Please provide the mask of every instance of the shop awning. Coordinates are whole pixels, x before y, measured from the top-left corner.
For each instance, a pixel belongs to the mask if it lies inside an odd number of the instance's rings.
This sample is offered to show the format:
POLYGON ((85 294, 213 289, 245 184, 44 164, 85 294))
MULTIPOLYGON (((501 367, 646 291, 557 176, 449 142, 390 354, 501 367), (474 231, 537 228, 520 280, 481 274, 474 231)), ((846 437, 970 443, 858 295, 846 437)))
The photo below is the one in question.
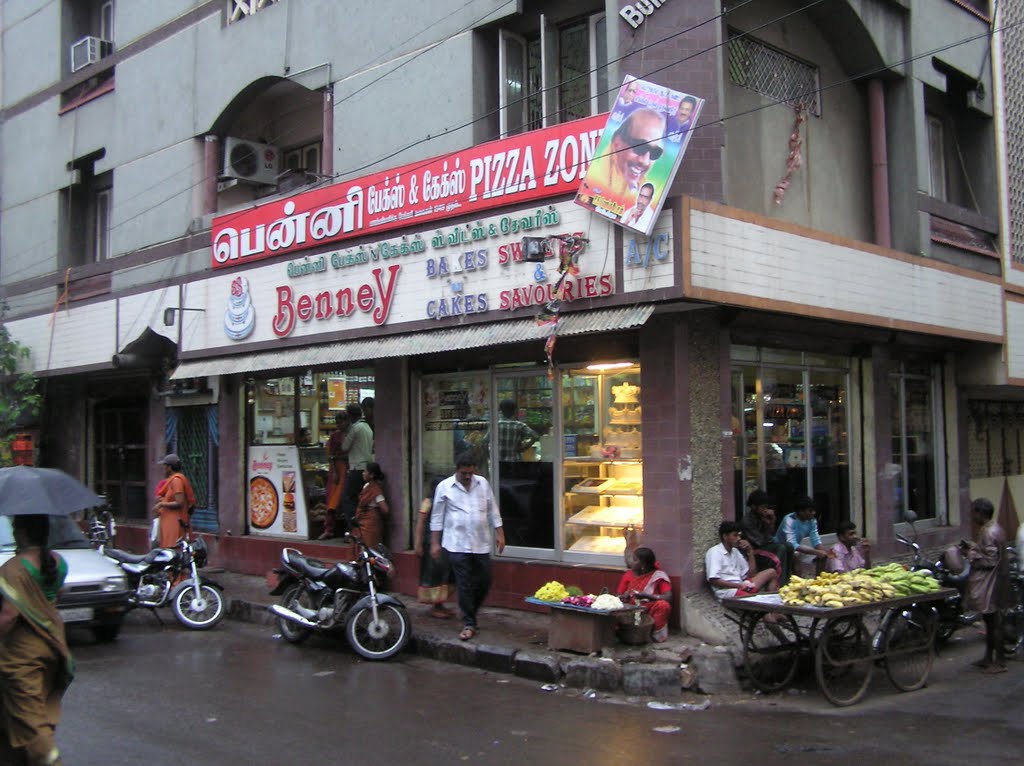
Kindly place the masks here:
MULTIPOLYGON (((527 318, 414 333, 361 339, 316 345, 291 347, 287 349, 183 361, 171 375, 171 379, 178 379, 293 368, 307 368, 370 361, 382 358, 429 354, 461 349, 534 341, 542 342, 549 332, 548 326, 538 326, 532 317, 527 318)), ((653 303, 565 314, 560 320, 557 332, 560 337, 626 329, 643 325, 654 311, 653 303)))

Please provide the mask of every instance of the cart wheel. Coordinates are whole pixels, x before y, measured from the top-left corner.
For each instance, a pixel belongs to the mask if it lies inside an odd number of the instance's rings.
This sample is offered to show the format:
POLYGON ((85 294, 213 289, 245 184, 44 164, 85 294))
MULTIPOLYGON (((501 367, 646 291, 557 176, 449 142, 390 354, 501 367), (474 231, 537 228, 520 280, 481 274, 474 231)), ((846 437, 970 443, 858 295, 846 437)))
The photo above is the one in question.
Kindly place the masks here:
POLYGON ((828 620, 819 636, 815 656, 815 669, 819 686, 828 700, 836 706, 846 706, 854 704, 862 699, 869 684, 873 667, 873 660, 869 635, 860 617, 855 614, 828 620))
POLYGON ((742 632, 745 668, 754 686, 764 692, 773 692, 782 689, 792 681, 796 673, 799 661, 800 633, 795 620, 789 615, 777 615, 778 621, 774 623, 765 623, 766 613, 757 613, 746 621, 742 632))
POLYGON ((905 608, 890 610, 884 617, 880 628, 886 673, 892 684, 901 691, 912 691, 922 688, 926 683, 935 655, 935 632, 937 621, 937 611, 928 605, 912 605, 905 608))

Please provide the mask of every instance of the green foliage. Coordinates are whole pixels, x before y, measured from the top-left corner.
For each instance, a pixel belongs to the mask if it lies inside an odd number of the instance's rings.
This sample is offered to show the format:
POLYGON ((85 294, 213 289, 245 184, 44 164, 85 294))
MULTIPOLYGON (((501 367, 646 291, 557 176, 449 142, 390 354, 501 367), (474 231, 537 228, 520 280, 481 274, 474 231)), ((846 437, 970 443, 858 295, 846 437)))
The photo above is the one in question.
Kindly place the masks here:
POLYGON ((42 398, 37 390, 36 379, 31 373, 18 371, 19 363, 29 358, 29 350, 11 337, 6 327, 0 322, 0 465, 11 465, 11 443, 14 438, 18 421, 27 417, 35 417, 40 411, 42 398))

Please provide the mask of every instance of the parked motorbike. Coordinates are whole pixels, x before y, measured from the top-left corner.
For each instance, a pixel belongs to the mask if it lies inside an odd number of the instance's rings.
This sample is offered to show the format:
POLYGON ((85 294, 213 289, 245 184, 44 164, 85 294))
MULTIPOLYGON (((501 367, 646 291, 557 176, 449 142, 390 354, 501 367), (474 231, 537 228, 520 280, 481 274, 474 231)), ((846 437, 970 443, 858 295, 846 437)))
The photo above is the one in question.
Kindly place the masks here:
POLYGON ((1024 568, 1024 563, 1020 559, 1015 546, 1009 546, 1007 550, 1010 564, 1010 584, 1011 590, 1010 605, 1003 613, 1004 642, 1006 655, 1010 657, 1024 658, 1024 568))
POLYGON ((328 565, 321 561, 307 557, 294 548, 283 548, 281 555, 281 568, 275 571, 280 579, 270 594, 281 595, 280 603, 269 608, 277 616, 280 633, 289 642, 299 644, 314 632, 333 633, 343 630, 349 644, 359 655, 372 660, 385 660, 397 654, 406 644, 411 634, 411 626, 404 606, 399 600, 379 592, 382 585, 395 568, 384 545, 368 547, 361 541, 346 535, 357 546, 358 554, 356 560, 328 565))
POLYGON ((225 612, 225 603, 221 585, 200 575, 198 570, 207 564, 208 550, 202 537, 193 537, 187 527, 173 548, 156 548, 145 554, 138 555, 107 547, 101 551, 125 572, 132 591, 131 606, 152 609, 170 605, 175 616, 182 625, 193 630, 209 630, 220 622, 225 612))
POLYGON ((979 619, 980 615, 964 612, 964 592, 970 571, 970 565, 966 560, 964 570, 959 573, 952 572, 941 557, 933 562, 926 559, 916 539, 916 530, 913 523, 917 515, 911 511, 905 515, 913 534, 913 540, 897 533, 896 540, 911 549, 915 555, 909 567, 914 571, 927 570, 936 578, 941 587, 955 589, 956 593, 935 605, 938 613, 938 619, 936 631, 936 643, 942 645, 949 641, 957 629, 974 623, 979 619))

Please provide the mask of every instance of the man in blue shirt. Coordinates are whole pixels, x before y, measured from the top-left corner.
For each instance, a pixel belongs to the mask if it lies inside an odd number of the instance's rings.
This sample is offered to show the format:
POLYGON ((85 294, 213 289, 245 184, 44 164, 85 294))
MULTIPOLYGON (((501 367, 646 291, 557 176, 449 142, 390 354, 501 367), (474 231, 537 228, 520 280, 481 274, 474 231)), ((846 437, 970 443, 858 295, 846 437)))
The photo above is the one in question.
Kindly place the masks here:
POLYGON ((833 555, 822 543, 819 533, 814 500, 809 497, 798 497, 794 505, 794 512, 786 515, 779 526, 774 538, 776 543, 786 543, 794 549, 801 561, 806 562, 815 560, 816 569, 823 565, 825 559, 833 555), (806 537, 809 541, 809 545, 802 543, 806 537))

